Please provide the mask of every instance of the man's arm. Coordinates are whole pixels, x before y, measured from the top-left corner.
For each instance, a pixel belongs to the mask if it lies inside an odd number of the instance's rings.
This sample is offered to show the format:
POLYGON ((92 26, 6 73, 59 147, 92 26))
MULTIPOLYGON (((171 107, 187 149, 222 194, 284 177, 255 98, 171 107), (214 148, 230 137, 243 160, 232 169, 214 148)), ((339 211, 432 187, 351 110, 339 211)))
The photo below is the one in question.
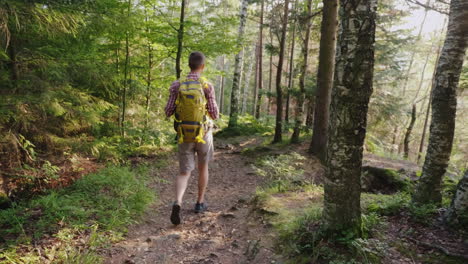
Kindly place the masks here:
POLYGON ((207 100, 207 106, 206 106, 209 116, 214 120, 216 120, 219 116, 219 112, 218 107, 216 102, 215 91, 213 85, 210 83, 208 83, 208 87, 209 88, 205 89, 205 96, 207 100))
POLYGON ((179 81, 176 81, 172 83, 169 90, 170 94, 165 109, 165 113, 167 117, 169 117, 174 114, 176 107, 176 101, 178 94, 178 90, 180 85, 179 81))

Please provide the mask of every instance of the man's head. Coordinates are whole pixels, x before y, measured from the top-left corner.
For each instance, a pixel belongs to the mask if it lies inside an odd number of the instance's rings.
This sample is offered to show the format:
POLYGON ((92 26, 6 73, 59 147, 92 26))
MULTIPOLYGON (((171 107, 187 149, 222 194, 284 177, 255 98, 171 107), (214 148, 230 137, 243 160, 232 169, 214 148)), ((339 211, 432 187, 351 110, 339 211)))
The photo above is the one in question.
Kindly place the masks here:
POLYGON ((204 69, 205 63, 205 57, 203 53, 196 51, 198 52, 192 52, 189 56, 189 66, 192 72, 193 71, 199 71, 204 69))

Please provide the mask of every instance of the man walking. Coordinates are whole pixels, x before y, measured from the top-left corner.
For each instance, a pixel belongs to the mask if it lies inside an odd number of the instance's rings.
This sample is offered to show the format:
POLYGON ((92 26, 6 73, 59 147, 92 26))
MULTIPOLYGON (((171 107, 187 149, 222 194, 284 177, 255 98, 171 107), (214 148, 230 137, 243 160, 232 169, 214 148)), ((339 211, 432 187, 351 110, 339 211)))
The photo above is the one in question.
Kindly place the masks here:
POLYGON ((191 173, 195 167, 195 153, 197 156, 199 176, 198 181, 198 197, 195 206, 195 212, 198 213, 206 211, 207 207, 204 197, 208 181, 208 164, 213 158, 214 151, 212 130, 213 126, 212 120, 217 119, 219 114, 213 85, 201 76, 205 66, 205 57, 203 53, 199 52, 192 52, 189 57, 189 66, 191 71, 186 77, 172 83, 170 90, 170 95, 166 106, 165 111, 167 117, 174 115, 178 141, 178 155, 180 171, 175 180, 175 201, 172 207, 172 211, 170 219, 173 224, 177 225, 181 223, 180 211, 184 194, 186 190, 191 173))

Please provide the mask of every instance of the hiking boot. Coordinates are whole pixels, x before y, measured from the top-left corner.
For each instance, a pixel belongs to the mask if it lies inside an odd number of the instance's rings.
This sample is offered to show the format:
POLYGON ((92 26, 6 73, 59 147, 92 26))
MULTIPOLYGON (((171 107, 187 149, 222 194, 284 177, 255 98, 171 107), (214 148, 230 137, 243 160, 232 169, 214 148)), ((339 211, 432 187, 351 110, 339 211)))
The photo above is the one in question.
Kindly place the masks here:
POLYGON ((197 202, 195 206, 195 213, 201 213, 206 211, 207 209, 207 205, 204 203, 199 203, 197 202))
POLYGON ((172 211, 170 219, 173 225, 179 225, 181 222, 180 213, 180 209, 181 209, 180 205, 176 204, 175 203, 172 207, 172 211))

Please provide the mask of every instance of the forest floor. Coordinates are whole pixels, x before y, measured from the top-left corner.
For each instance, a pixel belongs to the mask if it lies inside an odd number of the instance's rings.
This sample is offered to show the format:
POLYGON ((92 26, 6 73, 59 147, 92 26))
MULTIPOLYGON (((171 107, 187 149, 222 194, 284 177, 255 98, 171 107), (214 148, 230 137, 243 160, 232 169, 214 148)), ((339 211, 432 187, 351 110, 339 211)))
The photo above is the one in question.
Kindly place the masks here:
POLYGON ((282 259, 274 253, 272 235, 265 226, 252 216, 252 209, 250 202, 257 188, 264 179, 256 174, 249 164, 251 159, 239 154, 240 149, 256 143, 255 139, 243 142, 236 146, 229 144, 221 144, 216 140, 215 160, 210 164, 210 178, 206 197, 208 205, 208 211, 202 214, 195 214, 193 210, 197 192, 197 182, 198 172, 193 171, 181 210, 182 225, 175 226, 170 223, 169 218, 174 197, 172 179, 178 172, 178 163, 175 153, 166 169, 159 171, 153 171, 156 181, 153 187, 159 196, 158 203, 151 207, 141 223, 130 228, 126 239, 105 252, 107 256, 106 263, 256 263, 274 263, 282 259))
MULTIPOLYGON (((154 182, 151 186, 159 196, 158 202, 149 209, 139 224, 131 226, 125 239, 109 248, 102 250, 101 255, 105 257, 105 263, 243 263, 286 263, 286 257, 277 246, 278 232, 273 228, 274 216, 286 213, 286 217, 300 215, 310 202, 316 200, 321 204, 323 193, 314 198, 305 191, 295 191, 294 196, 286 193, 272 195, 279 207, 284 206, 275 213, 275 208, 264 208, 255 201, 256 193, 261 186, 265 184, 265 178, 257 174, 251 166, 258 157, 295 151, 305 156, 306 145, 292 145, 268 152, 259 151, 253 155, 242 155, 241 150, 261 144, 261 138, 238 138, 235 144, 227 144, 215 138, 215 159, 210 165, 210 180, 207 192, 208 212, 196 215, 193 210, 197 192, 197 171, 192 174, 182 207, 183 224, 176 226, 172 225, 169 220, 172 202, 174 198, 172 180, 179 170, 175 154, 171 157, 169 165, 164 169, 151 171, 154 182)), ((406 212, 390 216, 384 216, 381 220, 386 223, 373 231, 373 236, 369 241, 366 250, 380 255, 381 263, 463 263, 463 256, 468 256, 467 247, 468 240, 457 233, 441 228, 437 225, 416 223, 406 212), (445 258, 447 253, 462 256, 462 258, 445 258)), ((395 169, 418 170, 417 165, 404 161, 395 161, 370 155, 365 158, 364 164, 395 169)), ((318 161, 310 159, 305 170, 306 177, 314 183, 319 185, 323 180, 323 170, 318 161)), ((379 263, 368 259, 365 263, 379 263)))

